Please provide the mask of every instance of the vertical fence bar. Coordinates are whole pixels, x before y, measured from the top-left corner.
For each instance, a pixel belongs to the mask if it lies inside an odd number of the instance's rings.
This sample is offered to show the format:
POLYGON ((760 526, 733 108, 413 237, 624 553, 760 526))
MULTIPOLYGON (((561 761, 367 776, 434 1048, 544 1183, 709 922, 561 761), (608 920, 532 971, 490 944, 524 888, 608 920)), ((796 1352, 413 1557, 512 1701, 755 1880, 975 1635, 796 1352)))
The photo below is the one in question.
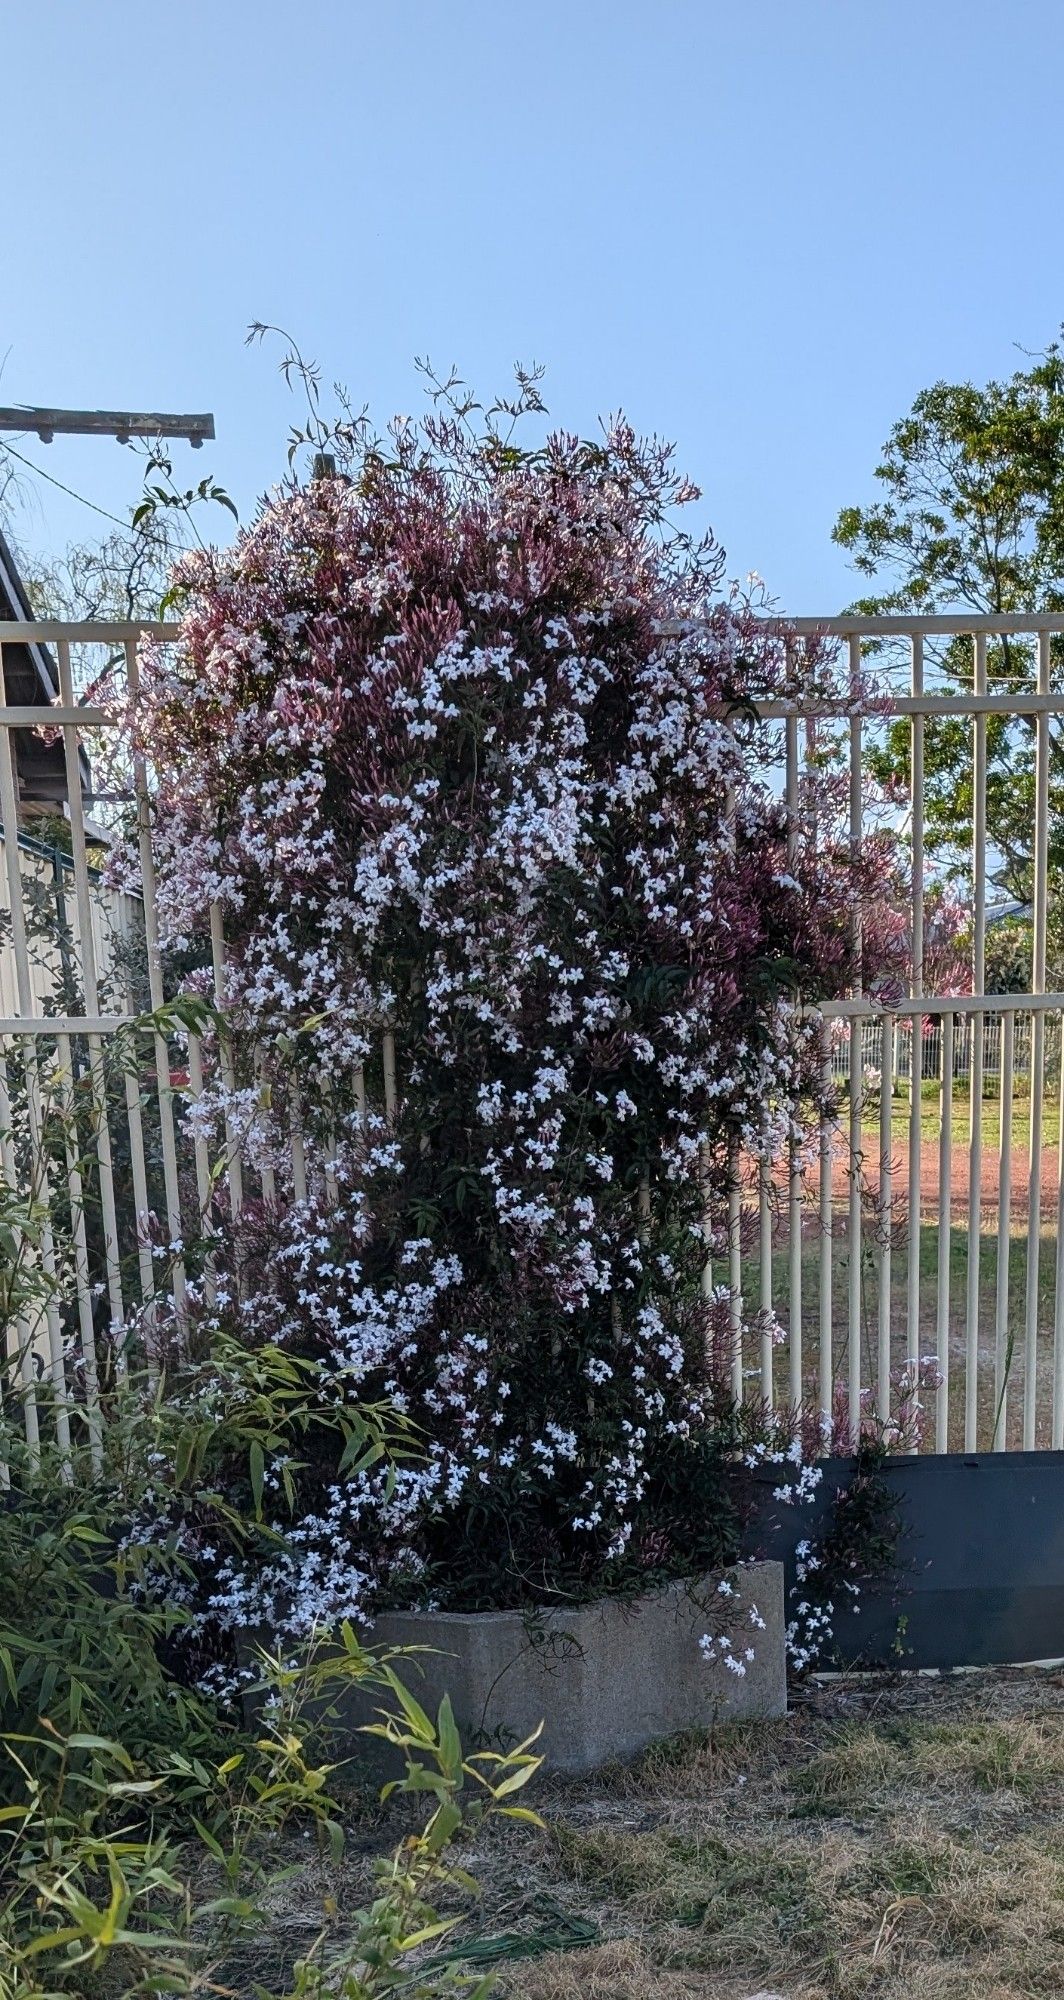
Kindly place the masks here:
POLYGON ((1058 1063, 1058 1086, 1060 1097, 1058 1131, 1058 1173, 1054 1310, 1054 1347, 1052 1420, 1051 1443, 1054 1450, 1064 1449, 1064 1018, 1062 1016, 1058 1063))
MULTIPOLYGON (((802 1398, 804 1365, 803 1353, 802 1294, 803 1267, 801 1162, 798 1136, 793 1130, 788 1139, 788 1398, 796 1407, 802 1398)), ((799 742, 797 713, 789 713, 785 721, 785 789, 787 816, 787 849, 788 865, 792 872, 797 863, 799 839, 799 742)), ((788 646, 788 667, 793 664, 793 645, 788 646)), ((794 677, 788 672, 788 688, 794 677)))
MULTIPOLYGON (((72 1480, 69 1397, 60 1320, 56 1299, 57 1283, 47 1156, 45 1149, 37 1049, 32 1028, 24 1039, 23 1053, 30 1159, 31 1193, 36 1193, 42 1205, 39 1257, 47 1294, 43 1306, 49 1371, 55 1396, 55 1428, 62 1478, 72 1480)), ((9 917, 20 1015, 30 1022, 34 1015, 34 991, 29 959, 18 842, 17 784, 14 739, 0 712, 0 827, 3 833, 9 900, 9 917)), ((3 685, 3 648, 0 640, 0 689, 3 685)))
POLYGON ((801 1161, 797 1139, 791 1134, 788 1148, 788 1398, 795 1405, 802 1399, 804 1372, 802 1296, 803 1276, 802 1202, 802 1178, 801 1161))
MULTIPOLYGON (((158 929, 156 883, 151 837, 151 813, 144 753, 134 748, 133 765, 149 992, 153 1012, 162 1009, 165 999, 158 929)), ((182 1233, 173 1094, 171 1088, 169 1050, 165 1036, 156 1030, 154 1037, 156 1084, 160 1118, 160 1139, 169 1242, 179 1242, 182 1233)), ((135 702, 140 687, 136 640, 125 641, 126 674, 130 698, 135 702)), ((185 1271, 183 1257, 176 1256, 172 1267, 174 1301, 180 1311, 185 1295, 185 1271)))
POLYGON ((397 1109, 396 1053, 394 1030, 390 1027, 386 1027, 383 1033, 382 1049, 385 1114, 390 1123, 394 1120, 397 1109))
POLYGON ((885 1017, 882 1023, 880 1101, 880 1143, 878 1211, 878 1316, 877 1407, 880 1420, 886 1422, 890 1414, 891 1362, 891 1307, 893 1192, 892 1124, 895 1034, 895 1023, 885 1017))
MULTIPOLYGON (((214 1188, 208 1147, 199 1126, 195 1122, 193 1146, 197 1207, 197 1236, 203 1244, 215 1234, 212 1213, 214 1188)), ((200 1036, 190 1032, 188 1036, 188 1064, 189 1092, 194 1105, 202 1098, 204 1085, 200 1036)), ((216 1275, 214 1258, 208 1247, 203 1264, 204 1295, 208 1305, 213 1304, 216 1294, 216 1275)))
MULTIPOLYGON (((24 1354, 21 1323, 10 1316, 5 1320, 0 1337, 0 1420, 6 1420, 12 1400, 21 1402, 21 1376, 24 1354)), ((9 1138, 6 1126, 9 1116, 5 1084, 0 1113, 4 1120, 4 1129, 0 1129, 0 1165, 5 1183, 14 1188, 7 1171, 6 1144, 9 1138)), ((6 1491, 10 1486, 10 1466, 7 1454, 0 1450, 0 1490, 6 1491)), ((23 1411, 23 1432, 26 1436, 26 1415, 23 1411)), ((22 1254, 21 1243, 16 1235, 19 1246, 17 1256, 22 1254)), ((3 1056, 0 1052, 0 1069, 3 1069, 3 1056)))
POLYGON ((709 1197, 709 1190, 712 1183, 710 1151, 707 1144, 701 1152, 703 1190, 702 1235, 704 1250, 701 1279, 702 1296, 707 1300, 712 1298, 714 1289, 712 1256, 713 1224, 712 1212, 709 1197))
POLYGON ((830 1439, 834 1396, 834 1366, 832 1309, 833 1251, 832 1122, 827 1109, 833 1091, 831 1025, 825 1020, 821 1028, 821 1091, 823 1100, 819 1123, 819 1226, 820 1248, 819 1277, 819 1392, 822 1431, 826 1440, 830 1439))
POLYGON ((293 1194, 294 1201, 301 1204, 307 1200, 307 1180, 304 1141, 298 1102, 293 1094, 290 1109, 290 1118, 289 1122, 293 1194))
MULTIPOLYGON (((124 1063, 124 1076, 134 1201, 135 1225, 141 1296, 145 1314, 149 1369, 153 1369, 152 1339, 155 1323, 155 1279, 150 1226, 151 1216, 141 1102, 139 1037, 131 1050, 132 1061, 124 1063)), ((126 994, 129 1011, 133 1010, 132 994, 126 994)))
POLYGON ((760 1357, 761 1391, 765 1403, 771 1408, 774 1404, 773 1359, 774 1349, 772 1334, 773 1316, 773 1242, 770 1163, 767 1154, 759 1166, 759 1225, 760 1306, 761 1322, 760 1357))
MULTIPOLYGON (((916 1383, 920 1352, 920 1274, 922 1162, 922 1017, 914 1016, 911 1021, 909 1114, 906 1355, 910 1379, 916 1383)), ((910 724, 912 887, 912 997, 917 998, 924 993, 924 717, 914 713, 910 724)), ((922 696, 924 687, 923 634, 917 633, 912 636, 911 667, 911 691, 914 698, 922 696)))
POLYGON ((1001 1030, 997 1263, 995 1303, 995 1353, 993 1450, 1007 1449, 1007 1389, 1011 1358, 1009 1318, 1009 1283, 1010 1279, 1012 1124, 1014 1081, 1015 1016, 1010 1009, 1002 1014, 1001 1030))
POLYGON ((943 1454, 949 1450, 950 1329, 950 1293, 952 1233, 952 1114, 954 1047, 954 1015, 942 1015, 940 1040, 941 1064, 936 1322, 938 1371, 941 1379, 936 1398, 936 1452, 943 1454))
MULTIPOLYGON (((736 1402, 741 1402, 745 1393, 742 1340, 741 1208, 741 1163, 738 1137, 729 1140, 728 1163, 728 1260, 729 1322, 732 1392, 736 1402)), ((735 857, 737 836, 737 797, 735 783, 729 783, 725 791, 724 812, 724 850, 731 858, 735 857)))
MULTIPOLYGON (((861 1404, 862 1256, 862 1191, 861 1187, 863 1094, 860 1061, 855 1059, 851 1041, 851 1066, 849 1084, 848 1241, 848 1333, 847 1356, 849 1418, 854 1443, 859 1435, 861 1404)), ((851 1023, 851 1032, 860 1036, 860 1020, 851 1023)))
POLYGON ((323 1173, 325 1197, 328 1205, 333 1208, 338 1202, 338 1182, 335 1170, 338 1156, 337 1129, 336 1125, 334 1100, 330 1099, 330 1123, 323 1153, 323 1173))
POLYGON ((69 1037, 61 1034, 57 1039, 59 1069, 58 1092, 64 1127, 64 1147, 71 1218, 71 1234, 81 1353, 84 1374, 86 1417, 92 1467, 97 1472, 102 1468, 102 1427, 83 1186, 75 1125, 72 1049, 69 1037))
POLYGON ((1041 1229, 1041 1164, 1043 1128, 1042 1083, 1044 1040, 1044 1017, 1040 1011, 1033 1014, 1030 1051, 1028 1227, 1025 1300, 1023 1449, 1034 1449, 1037 1441, 1039 1339, 1040 1233, 1041 1229))
MULTIPOLYGON (((978 1442, 978 1391, 982 1196, 982 1117, 985 1015, 972 1016, 969 1067, 969 1101, 970 1105, 964 1447, 966 1452, 975 1452, 978 1442)), ((973 718, 973 827, 972 992, 982 996, 985 984, 987 715, 977 713, 973 718)), ((976 697, 987 694, 987 643, 985 633, 975 636, 973 687, 976 697)))
MULTIPOLYGON (((124 1320, 124 1311, 116 1204, 107 1098, 107 1082, 101 1036, 90 1033, 87 1038, 94 1097, 94 1138, 98 1170, 105 1267, 113 1333, 117 1346, 124 1320)), ((77 725, 63 724, 65 766, 74 871, 75 904, 83 990, 87 1012, 92 1016, 101 1013, 81 786, 77 725)), ((60 640, 57 647, 61 699, 65 707, 75 707, 68 641, 60 640)))
MULTIPOLYGON (((835 1102, 832 1054, 832 1026, 827 1020, 821 1026, 821 1085, 822 1103, 819 1121, 818 1246, 818 1341, 819 1397, 822 1435, 829 1450, 832 1433, 835 1391, 835 1364, 833 1326, 833 1264, 834 1246, 832 1170, 834 1121, 827 1108, 835 1102)), ((818 753, 815 715, 805 718, 805 766, 811 781, 815 778, 818 753)), ((815 783, 811 783, 807 833, 814 852, 818 841, 818 832, 815 783)))
MULTIPOLYGON (((861 1018, 851 1020, 849 1096, 848 1311, 848 1396, 850 1429, 855 1445, 860 1435, 861 1405, 862 1242, 862 1200, 863 1030, 861 1018)), ((849 635, 850 716, 849 731, 849 835, 851 860, 856 866, 863 838, 863 721, 859 706, 861 698, 861 642, 859 634, 849 635)), ((856 997, 862 993, 863 924, 860 908, 855 904, 852 922, 853 990, 856 997)))
MULTIPOLYGON (((207 1145, 197 1125, 194 1140, 194 1157, 201 1230, 209 1226, 212 1192, 210 1158, 207 1145)), ((188 1037, 189 1087, 193 1101, 198 1101, 203 1093, 203 1075, 201 1042, 198 1034, 190 1033, 188 1037)))
MULTIPOLYGON (((240 1135, 228 1107, 225 1116, 225 1134, 227 1175, 233 1219, 239 1218, 244 1199, 242 1164, 240 1150, 240 1135)), ((210 905, 210 930, 215 1003, 220 1013, 224 1009, 226 997, 225 947, 221 906, 215 899, 210 905)), ((223 1027, 218 1034, 219 1067, 227 1098, 235 1094, 236 1079, 227 1035, 223 1027)))
MULTIPOLYGON (((260 1186, 264 1202, 271 1203, 275 1200, 276 1190, 275 1174, 272 1165, 264 1165, 260 1170, 260 1186)), ((255 1057, 255 1075, 261 1098, 261 1094, 265 1086, 266 1076, 264 1059, 261 1050, 257 1049, 255 1057)))
MULTIPOLYGON (((1027 1266, 1026 1271, 1023 1449, 1035 1448, 1037 1421, 1040 1246, 1045 1014, 1036 1008, 1032 1018, 1030 1068, 1030 1123, 1027 1266)), ((1048 831, 1050 747, 1048 715, 1044 709, 1036 716, 1036 746, 1032 966, 1032 995, 1045 994, 1048 890, 1048 831)), ((1050 690, 1051 645, 1048 631, 1038 634, 1037 693, 1048 696, 1050 690)))
POLYGON ((154 1371, 153 1343, 152 1336, 155 1324, 155 1283, 150 1224, 151 1215, 142 1122, 139 1077, 127 1068, 125 1075, 125 1090, 130 1143, 137 1255, 141 1297, 144 1310, 149 1375, 154 1371))
POLYGON ((732 1139, 729 1144, 729 1195, 728 1218, 729 1254, 729 1320, 732 1390, 736 1402, 742 1401, 744 1389, 742 1334, 741 1208, 741 1166, 738 1139, 732 1139))
MULTIPOLYGON (((20 1315, 14 1329, 17 1342, 18 1384, 15 1392, 21 1401, 28 1460, 31 1467, 38 1465, 40 1454, 40 1433, 34 1369, 34 1332, 26 1317, 20 1315)), ((6 1184, 13 1192, 19 1188, 11 1106, 8 1088, 6 1051, 0 1044, 0 1164, 6 1184)), ((20 1256, 24 1248, 20 1242, 20 1256)))

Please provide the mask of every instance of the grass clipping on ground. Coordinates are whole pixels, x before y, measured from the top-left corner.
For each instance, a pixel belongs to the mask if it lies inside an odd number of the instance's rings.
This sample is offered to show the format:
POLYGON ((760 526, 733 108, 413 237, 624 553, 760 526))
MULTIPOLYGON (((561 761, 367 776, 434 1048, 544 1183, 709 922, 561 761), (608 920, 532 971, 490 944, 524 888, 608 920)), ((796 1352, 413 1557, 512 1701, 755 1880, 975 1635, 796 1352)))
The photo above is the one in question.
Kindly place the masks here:
POLYGON ((550 1822, 547 1834, 487 1847, 475 1864, 487 1887, 476 1928, 492 1929, 492 1917, 548 1895, 597 1930, 600 1944, 524 1960, 503 1973, 503 1991, 522 2000, 734 2000, 763 1988, 802 2000, 1019 2000, 1064 1993, 1064 1685, 1058 1675, 1014 1670, 975 1676, 841 1684, 817 1692, 786 1721, 682 1738, 648 1752, 634 1767, 583 1784, 557 1783, 536 1800, 550 1822))

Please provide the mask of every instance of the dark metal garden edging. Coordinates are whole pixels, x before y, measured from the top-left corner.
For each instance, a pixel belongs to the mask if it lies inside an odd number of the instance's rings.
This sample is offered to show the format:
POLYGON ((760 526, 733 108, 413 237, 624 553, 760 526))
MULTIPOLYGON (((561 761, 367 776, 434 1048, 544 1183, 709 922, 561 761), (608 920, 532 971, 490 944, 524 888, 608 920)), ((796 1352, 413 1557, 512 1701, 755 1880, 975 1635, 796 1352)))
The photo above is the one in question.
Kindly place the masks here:
MULTIPOLYGON (((942 1669, 1064 1658, 1064 1451, 1037 1450, 966 1455, 887 1457, 881 1471, 897 1501, 901 1524, 896 1571, 884 1581, 866 1585, 852 1605, 835 1600, 836 1664, 942 1669)), ((775 1502, 771 1492, 782 1482, 779 1468, 766 1468, 756 1476, 758 1496, 748 1534, 748 1552, 784 1561, 790 1609, 796 1601, 796 1546, 804 1540, 816 1544, 828 1525, 835 1498, 853 1477, 853 1459, 824 1460, 823 1478, 811 1505, 775 1502)))

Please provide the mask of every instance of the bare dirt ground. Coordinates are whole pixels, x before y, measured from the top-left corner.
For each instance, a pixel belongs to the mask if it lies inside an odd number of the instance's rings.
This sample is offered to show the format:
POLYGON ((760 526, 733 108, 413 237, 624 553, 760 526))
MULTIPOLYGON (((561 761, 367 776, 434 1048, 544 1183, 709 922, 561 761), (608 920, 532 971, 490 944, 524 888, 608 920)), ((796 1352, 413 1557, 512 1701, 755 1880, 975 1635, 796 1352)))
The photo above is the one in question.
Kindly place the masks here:
MULTIPOLYGON (((923 1141, 921 1148, 920 1186, 921 1208, 926 1220, 937 1220, 940 1185, 940 1153, 937 1141, 923 1141)), ((971 1163, 968 1143, 951 1147, 951 1214, 954 1220, 967 1219, 971 1163)), ((983 1215, 993 1214, 996 1219, 998 1208, 1000 1163, 997 1143, 983 1145, 980 1181, 983 1215)), ((1027 1216, 1029 1192, 1029 1160, 1027 1147, 1011 1147, 1011 1211, 1014 1218, 1027 1216)), ((1041 1155, 1041 1216, 1047 1225, 1056 1215, 1058 1184, 1058 1157, 1056 1148, 1045 1147, 1041 1155)), ((848 1153, 840 1141, 833 1159, 832 1191, 834 1204, 844 1204, 848 1195, 848 1153)), ((897 1145, 892 1154, 894 1187, 900 1193, 907 1189, 908 1153, 897 1145)), ((865 1146, 864 1175, 874 1180, 878 1175, 878 1156, 870 1145, 865 1146)))

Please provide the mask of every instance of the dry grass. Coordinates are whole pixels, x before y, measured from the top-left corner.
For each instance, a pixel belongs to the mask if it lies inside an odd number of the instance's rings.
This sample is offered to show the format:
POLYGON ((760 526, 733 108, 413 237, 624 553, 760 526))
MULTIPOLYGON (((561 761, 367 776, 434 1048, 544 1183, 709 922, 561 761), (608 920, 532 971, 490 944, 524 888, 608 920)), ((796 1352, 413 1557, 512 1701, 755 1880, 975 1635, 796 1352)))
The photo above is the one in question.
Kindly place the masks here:
POLYGON ((1064 1689, 1052 1675, 1011 1671, 947 1679, 909 1678, 889 1688, 871 1682, 826 1688, 783 1724, 730 1729, 654 1747, 632 1768, 605 1773, 591 1785, 557 1784, 543 1801, 550 1831, 529 1838, 516 1868, 512 1841, 476 1858, 488 1888, 477 1930, 489 1932, 518 1875, 526 1896, 548 1894, 598 1927, 600 1946, 511 1963, 502 1990, 519 2000, 733 2000, 765 1988, 794 2000, 1025 2000, 1064 1993, 1064 1689))
MULTIPOLYGON (((556 1781, 535 1787, 545 1833, 490 1826, 461 1858, 483 1885, 483 1895, 457 1934, 471 1946, 476 1969, 497 1971, 506 2000, 745 2000, 762 1990, 802 2000, 1064 2000, 1064 1675, 1004 1669, 971 1675, 841 1681, 816 1689, 785 1721, 680 1736, 586 1782, 556 1781)), ((271 1900, 269 1919, 251 1964, 227 1965, 220 1980, 244 2000, 261 1980, 279 1985, 318 1931, 326 1894, 337 1908, 336 1928, 369 1891, 372 1858, 404 1829, 392 1810, 357 1825, 342 1868, 293 1854, 293 1872, 271 1900)))
POLYGON ((706 1992, 705 1979, 701 1974, 665 1971, 635 1938, 624 1938, 588 1950, 581 1954, 551 1954, 526 1968, 519 1983, 508 1990, 526 2000, 646 2000, 649 1994, 657 2000, 696 2000, 706 1992))

